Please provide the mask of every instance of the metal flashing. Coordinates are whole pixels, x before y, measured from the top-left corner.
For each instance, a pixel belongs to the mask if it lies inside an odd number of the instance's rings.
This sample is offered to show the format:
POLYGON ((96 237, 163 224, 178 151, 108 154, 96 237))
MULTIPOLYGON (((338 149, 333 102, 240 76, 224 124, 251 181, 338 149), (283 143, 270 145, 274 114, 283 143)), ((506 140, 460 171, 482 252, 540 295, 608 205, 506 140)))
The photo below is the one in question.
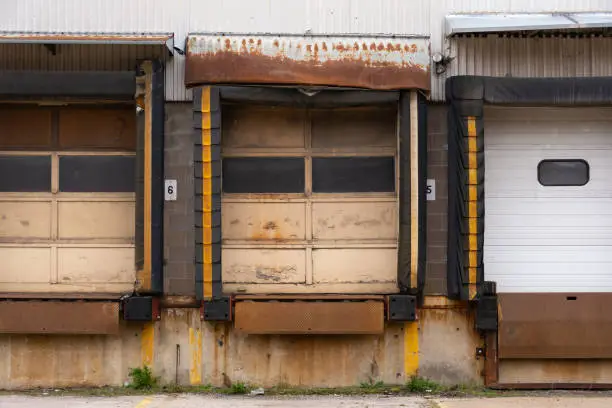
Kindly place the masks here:
POLYGON ((99 33, 77 32, 72 33, 58 32, 32 32, 10 31, 0 31, 0 44, 24 44, 28 43, 37 44, 68 44, 91 45, 162 45, 166 47, 171 55, 174 51, 174 33, 99 33))
POLYGON ((488 13, 482 14, 453 14, 445 16, 446 35, 450 36, 462 34, 506 32, 554 30, 579 30, 608 28, 612 27, 612 13, 488 13))

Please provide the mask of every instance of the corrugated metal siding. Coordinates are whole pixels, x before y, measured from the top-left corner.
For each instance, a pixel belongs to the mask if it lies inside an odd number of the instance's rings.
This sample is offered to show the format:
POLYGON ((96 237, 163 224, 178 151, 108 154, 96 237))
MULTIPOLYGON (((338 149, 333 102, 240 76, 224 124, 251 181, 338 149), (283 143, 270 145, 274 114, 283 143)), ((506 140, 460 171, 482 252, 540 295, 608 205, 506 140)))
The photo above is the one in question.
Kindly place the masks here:
MULTIPOLYGON (((444 16, 449 13, 472 12, 612 11, 611 0, 411 0, 295 0, 290 2, 282 0, 224 0, 220 1, 201 0, 77 0, 3 0, 0 16, 0 26, 4 30, 26 31, 93 32, 175 32, 175 45, 182 47, 187 32, 216 32, 312 34, 398 34, 431 35, 431 52, 448 51, 450 46, 444 35, 444 16)), ((171 100, 188 100, 191 96, 183 87, 184 58, 178 54, 168 63, 166 71, 166 99, 171 100)), ((445 75, 432 77, 432 99, 442 100, 444 79, 445 75)))
MULTIPOLYGON (((5 31, 66 32, 90 32, 103 33, 126 32, 173 32, 175 36, 175 45, 182 47, 188 30, 191 0, 101 0, 97 1, 63 0, 4 0, 2 4, 3 11, 0 15, 0 27, 5 31)), ((121 56, 117 57, 115 47, 97 48, 77 47, 71 46, 70 61, 65 57, 52 59, 49 53, 36 58, 33 48, 24 48, 19 51, 25 59, 40 69, 70 69, 132 69, 134 64, 126 65, 126 59, 136 55, 142 55, 142 48, 134 45, 134 50, 121 50, 121 56)), ((184 57, 177 55, 166 64, 166 99, 176 101, 192 99, 183 84, 184 57)), ((5 49, 0 49, 0 66, 4 67, 14 66, 17 70, 19 63, 10 61, 13 55, 4 53, 5 49)))
MULTIPOLYGON (((431 8, 429 12, 430 19, 431 53, 440 52, 456 57, 446 73, 441 75, 432 74, 432 80, 431 99, 439 101, 444 101, 444 82, 450 74, 456 75, 460 70, 456 66, 467 66, 478 63, 468 61, 474 59, 474 50, 469 55, 457 54, 465 50, 454 43, 456 41, 446 39, 444 31, 444 18, 446 14, 456 13, 501 12, 515 13, 524 12, 569 12, 612 11, 612 2, 608 0, 437 0, 429 2, 431 8)), ((487 51, 497 53, 498 59, 502 59, 502 51, 491 46, 487 51)), ((489 60, 492 56, 482 55, 482 59, 489 60)), ((523 69, 528 70, 533 68, 525 67, 523 69)), ((518 61, 515 56, 513 61, 518 61)))
POLYGON ((94 70, 102 71, 117 70, 134 70, 135 61, 149 55, 157 55, 161 58, 165 57, 165 53, 162 47, 139 45, 134 46, 128 45, 57 45, 55 55, 41 44, 0 44, 0 59, 0 70, 41 70, 46 71, 69 70, 83 70, 87 71, 94 70))
POLYGON ((309 32, 316 34, 410 34, 427 35, 429 31, 429 1, 425 0, 410 1, 398 0, 373 1, 369 0, 307 0, 295 1, 273 0, 224 0, 221 7, 209 1, 192 1, 190 27, 192 31, 254 33, 275 33, 302 34, 309 32))
MULTIPOLYGON (((26 31, 76 32, 174 32, 176 46, 183 47, 187 32, 219 32, 313 34, 427 34, 429 30, 429 1, 422 0, 407 2, 403 0, 390 0, 382 2, 374 2, 370 0, 304 0, 288 2, 281 0, 225 0, 221 2, 206 0, 90 0, 86 2, 79 0, 56 0, 51 4, 49 0, 5 0, 0 18, 0 26, 3 30, 26 31)), ((184 56, 177 55, 166 65, 166 99, 173 101, 190 100, 192 94, 184 89, 184 56)), ((97 54, 96 58, 101 70, 118 63, 106 59, 111 55, 97 54)), ((5 60, 8 56, 0 54, 0 59, 5 60)), ((86 60, 93 60, 94 56, 88 55, 86 60)))
POLYGON ((458 57, 451 64, 450 75, 474 75, 528 77, 563 77, 608 76, 612 75, 612 38, 596 37, 572 38, 522 38, 491 36, 476 38, 459 38, 454 41, 452 54, 458 57))

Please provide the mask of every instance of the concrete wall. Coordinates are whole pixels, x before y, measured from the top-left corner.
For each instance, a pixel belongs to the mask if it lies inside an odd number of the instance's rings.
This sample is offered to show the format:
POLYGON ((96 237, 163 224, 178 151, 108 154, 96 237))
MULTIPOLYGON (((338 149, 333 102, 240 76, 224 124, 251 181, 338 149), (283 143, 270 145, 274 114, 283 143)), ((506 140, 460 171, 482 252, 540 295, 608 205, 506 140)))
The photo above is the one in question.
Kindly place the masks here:
POLYGON ((128 380, 129 368, 142 366, 147 353, 151 353, 150 366, 164 384, 177 382, 184 385, 207 384, 226 387, 237 381, 267 387, 282 385, 315 387, 334 386, 354 386, 367 381, 382 381, 389 384, 404 384, 414 373, 411 368, 417 359, 410 355, 411 350, 418 350, 419 374, 449 384, 479 383, 480 363, 473 356, 479 339, 471 333, 472 321, 466 311, 460 307, 451 310, 431 301, 429 308, 421 313, 421 323, 388 324, 383 335, 345 336, 249 336, 235 332, 229 323, 212 324, 200 321, 199 309, 165 309, 159 322, 153 324, 152 335, 146 336, 142 325, 125 324, 118 336, 54 336, 0 335, 0 389, 43 387, 71 387, 112 385, 119 386, 128 380), (419 324, 418 339, 411 334, 419 324))
POLYGON ((447 291, 446 275, 447 245, 447 234, 448 178, 447 169, 448 153, 447 130, 447 106, 440 104, 430 104, 428 108, 428 155, 427 178, 436 180, 436 201, 427 201, 427 257, 425 295, 445 295, 447 291))
POLYGON ((122 385, 128 378, 129 368, 141 366, 141 334, 139 325, 124 324, 120 335, 114 336, 90 335, 59 336, 47 335, 0 335, 0 389, 48 387, 81 387, 108 384, 122 385))
POLYGON ((193 145, 193 124, 191 103, 167 103, 165 109, 166 113, 165 138, 165 179, 177 179, 177 201, 165 202, 164 211, 164 256, 165 260, 164 277, 164 287, 166 295, 173 296, 195 296, 195 257, 194 196, 193 145))

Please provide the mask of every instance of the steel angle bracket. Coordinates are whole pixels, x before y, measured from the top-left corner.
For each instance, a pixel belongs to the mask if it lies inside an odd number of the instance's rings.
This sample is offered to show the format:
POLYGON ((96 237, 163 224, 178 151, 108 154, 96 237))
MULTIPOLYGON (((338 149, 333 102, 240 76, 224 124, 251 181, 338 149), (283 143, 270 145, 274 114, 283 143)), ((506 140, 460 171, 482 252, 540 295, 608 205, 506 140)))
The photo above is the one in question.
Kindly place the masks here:
POLYGON ((391 295, 387 296, 387 320, 392 321, 417 321, 417 296, 413 295, 405 295, 391 295))
POLYGON ((201 305, 200 312, 200 318, 204 321, 232 321, 233 316, 233 299, 230 297, 221 297, 208 300, 204 300, 201 305))

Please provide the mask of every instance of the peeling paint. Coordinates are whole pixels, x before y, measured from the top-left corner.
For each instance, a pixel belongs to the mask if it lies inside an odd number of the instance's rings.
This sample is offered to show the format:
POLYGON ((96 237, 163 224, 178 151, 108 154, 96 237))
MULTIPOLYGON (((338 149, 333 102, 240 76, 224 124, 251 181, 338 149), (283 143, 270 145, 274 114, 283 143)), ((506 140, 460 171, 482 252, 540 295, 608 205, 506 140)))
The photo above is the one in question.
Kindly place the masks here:
POLYGON ((430 89, 429 62, 429 42, 423 38, 330 37, 272 36, 211 35, 192 35, 187 40, 186 85, 193 86, 209 83, 259 83, 358 87, 372 89, 407 89, 411 88, 430 89))

